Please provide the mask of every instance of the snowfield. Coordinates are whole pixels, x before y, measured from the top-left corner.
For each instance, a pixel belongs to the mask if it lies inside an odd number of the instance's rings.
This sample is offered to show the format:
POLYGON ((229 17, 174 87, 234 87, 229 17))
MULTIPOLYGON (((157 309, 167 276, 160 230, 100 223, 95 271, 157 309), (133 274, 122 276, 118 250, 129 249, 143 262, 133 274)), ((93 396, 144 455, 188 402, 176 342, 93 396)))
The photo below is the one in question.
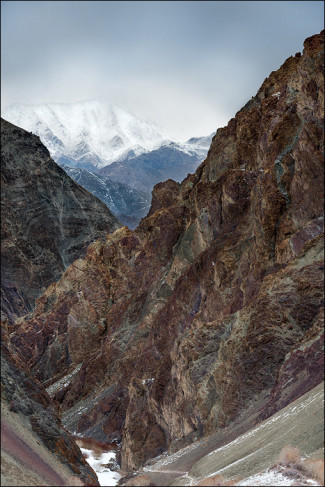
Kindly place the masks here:
POLYGON ((165 141, 173 140, 162 128, 158 128, 153 122, 139 118, 120 106, 104 99, 95 99, 76 103, 13 104, 2 110, 2 117, 14 124, 38 135, 49 150, 52 157, 57 163, 61 156, 77 163, 85 159, 98 168, 106 166, 132 149, 136 156, 161 145, 165 141))
POLYGON ((92 450, 84 448, 80 448, 83 454, 86 455, 86 460, 96 473, 101 486, 116 486, 121 476, 118 472, 111 471, 106 465, 113 460, 115 460, 116 456, 115 452, 109 451, 110 452, 105 452, 97 456, 92 450))
POLYGON ((192 138, 185 142, 179 142, 162 128, 157 126, 154 122, 138 117, 126 109, 104 98, 100 98, 76 103, 54 103, 26 104, 16 103, 3 108, 1 114, 4 119, 18 126, 39 136, 41 140, 48 149, 52 158, 60 165, 76 166, 90 170, 98 170, 116 161, 121 161, 133 158, 163 146, 171 146, 187 154, 196 154, 198 158, 203 160, 210 146, 212 136, 192 138))

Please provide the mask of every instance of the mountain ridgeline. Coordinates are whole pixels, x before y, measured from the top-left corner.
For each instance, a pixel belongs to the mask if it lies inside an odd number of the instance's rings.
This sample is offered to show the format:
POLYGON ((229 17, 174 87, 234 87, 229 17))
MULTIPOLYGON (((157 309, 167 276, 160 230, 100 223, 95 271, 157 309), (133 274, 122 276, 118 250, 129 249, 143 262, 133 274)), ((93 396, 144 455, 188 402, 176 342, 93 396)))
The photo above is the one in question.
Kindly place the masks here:
POLYGON ((179 144, 171 142, 167 144, 163 144, 159 147, 149 152, 144 153, 137 156, 133 155, 122 160, 117 161, 99 170, 99 174, 112 178, 130 186, 140 191, 146 192, 151 191, 156 184, 171 178, 179 183, 190 173, 194 172, 201 161, 205 158, 212 139, 212 135, 207 137, 195 138, 193 143, 190 139, 187 143, 179 144))
POLYGON ((152 149, 167 139, 167 135, 152 122, 137 117, 122 107, 104 99, 95 99, 77 103, 13 104, 3 110, 2 115, 5 119, 38 135, 46 146, 56 163, 74 166, 93 171, 105 166, 118 159, 123 158, 132 151, 136 155, 152 149))
POLYGON ((119 220, 122 224, 128 226, 131 230, 136 227, 141 219, 146 216, 150 208, 151 194, 136 190, 128 185, 107 177, 96 174, 86 170, 75 167, 64 166, 61 166, 68 175, 81 186, 85 188, 106 204, 111 211, 119 220))
POLYGON ((40 296, 51 283, 58 280, 69 265, 76 259, 84 255, 89 243, 119 228, 121 224, 104 203, 76 183, 52 160, 48 151, 38 137, 2 119, 1 124, 1 203, 2 207, 1 230, 1 270, 2 310, 12 322, 15 316, 22 316, 33 309, 36 298, 40 296))
MULTIPOLYGON (((186 142, 181 143, 177 142, 163 130, 150 121, 137 117, 132 113, 124 108, 105 99, 95 99, 77 103, 12 104, 2 110, 3 118, 36 134, 48 149, 53 159, 59 164, 88 170, 92 172, 98 172, 104 167, 133 159, 143 154, 147 154, 161 147, 169 147, 178 151, 182 159, 181 166, 187 158, 189 163, 187 172, 183 174, 182 179, 193 169, 192 162, 195 157, 198 164, 205 157, 213 136, 201 137, 194 137, 186 142)), ((154 184, 161 181, 159 174, 151 187, 136 188, 150 193, 154 184)), ((174 156, 170 170, 178 163, 174 156)), ((172 178, 174 173, 170 172, 167 178, 172 178)))
POLYGON ((323 32, 305 40, 303 52, 289 58, 265 80, 255 96, 214 136, 206 158, 192 175, 179 182, 170 179, 154 187, 150 211, 133 232, 125 226, 89 245, 86 255, 73 262, 58 281, 51 284, 37 301, 33 313, 20 320, 10 335, 10 344, 30 367, 35 378, 41 381, 62 408, 62 420, 67 429, 106 442, 120 441, 119 461, 124 470, 132 471, 166 450, 173 451, 245 418, 246 429, 267 418, 323 381, 324 296, 323 289, 324 257, 323 253, 324 151, 324 36, 323 32))

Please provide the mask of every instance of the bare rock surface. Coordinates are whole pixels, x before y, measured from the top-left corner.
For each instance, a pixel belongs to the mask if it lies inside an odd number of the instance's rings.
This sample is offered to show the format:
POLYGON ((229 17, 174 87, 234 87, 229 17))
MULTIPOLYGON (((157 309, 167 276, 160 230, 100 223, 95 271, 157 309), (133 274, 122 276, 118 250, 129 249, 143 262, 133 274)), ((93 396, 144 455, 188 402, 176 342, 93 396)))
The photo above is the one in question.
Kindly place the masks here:
POLYGON ((121 225, 105 204, 77 184, 52 160, 48 151, 38 137, 2 119, 1 124, 1 260, 2 312, 12 320, 17 316, 22 316, 33 309, 36 298, 40 296, 51 283, 59 279, 65 270, 75 259, 84 255, 88 244, 94 240, 117 229, 121 225))
POLYGON ((40 382, 33 378, 28 368, 10 348, 6 323, 2 323, 1 332, 2 343, 1 348, 1 459, 2 463, 1 476, 2 484, 7 485, 99 485, 96 475, 85 460, 82 455, 72 436, 62 427, 59 408, 52 400, 40 382))
POLYGON ((166 451, 172 452, 230 425, 245 414, 241 434, 250 429, 253 421, 263 421, 323 381, 323 259, 324 37, 324 32, 305 40, 303 53, 291 57, 265 80, 257 94, 214 137, 206 159, 197 170, 180 184, 171 181, 155 186, 150 213, 133 232, 125 227, 90 245, 85 258, 74 261, 58 282, 52 284, 38 300, 33 314, 18 323, 10 341, 23 355, 36 377, 48 387, 57 384, 52 393, 63 409, 63 421, 69 429, 103 440, 122 442, 119 458, 122 468, 130 471, 143 465, 145 461, 166 451))

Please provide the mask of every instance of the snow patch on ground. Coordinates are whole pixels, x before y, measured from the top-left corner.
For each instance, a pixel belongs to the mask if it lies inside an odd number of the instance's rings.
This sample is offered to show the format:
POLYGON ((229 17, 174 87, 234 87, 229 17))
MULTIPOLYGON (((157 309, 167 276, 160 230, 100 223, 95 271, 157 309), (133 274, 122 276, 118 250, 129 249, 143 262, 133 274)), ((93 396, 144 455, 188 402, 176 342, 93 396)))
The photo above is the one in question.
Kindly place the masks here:
POLYGON ((116 453, 112 451, 107 452, 97 455, 91 449, 80 448, 83 454, 87 455, 86 460, 96 473, 101 486, 116 486, 121 476, 118 472, 112 471, 106 466, 108 463, 113 461, 116 457, 116 453))
POLYGON ((268 469, 266 471, 256 474, 237 483, 234 485, 241 486, 291 486, 302 485, 319 486, 320 484, 314 480, 310 479, 306 479, 302 481, 297 484, 297 480, 291 479, 283 474, 283 473, 268 469))
POLYGON ((46 388, 46 391, 50 394, 48 395, 53 395, 55 392, 61 388, 66 386, 70 383, 72 379, 79 371, 81 369, 82 363, 80 363, 75 367, 71 373, 63 377, 54 383, 50 386, 46 388))

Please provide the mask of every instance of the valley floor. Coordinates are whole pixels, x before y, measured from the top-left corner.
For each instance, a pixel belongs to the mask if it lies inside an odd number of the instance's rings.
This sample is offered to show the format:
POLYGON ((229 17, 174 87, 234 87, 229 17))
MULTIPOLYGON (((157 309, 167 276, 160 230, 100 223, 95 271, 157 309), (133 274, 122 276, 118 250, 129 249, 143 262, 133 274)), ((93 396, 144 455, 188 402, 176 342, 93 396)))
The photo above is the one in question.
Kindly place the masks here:
POLYGON ((303 457, 315 459, 324 458, 324 382, 257 426, 229 441, 224 439, 233 432, 230 427, 224 429, 222 435, 218 433, 195 443, 171 455, 162 455, 149 463, 137 474, 146 476, 156 485, 160 486, 164 485, 183 486, 197 485, 208 477, 220 475, 225 479, 233 481, 233 485, 322 485, 310 479, 306 479, 306 483, 297 483, 292 479, 284 478, 281 472, 281 467, 269 470, 271 466, 278 462, 281 449, 288 445, 299 449, 303 457))
POLYGON ((112 451, 103 452, 97 455, 92 449, 81 448, 81 450, 90 466, 91 466, 96 473, 99 482, 101 486, 113 486, 117 485, 119 480, 121 476, 117 471, 113 471, 107 466, 113 459, 115 461, 116 453, 112 451))

